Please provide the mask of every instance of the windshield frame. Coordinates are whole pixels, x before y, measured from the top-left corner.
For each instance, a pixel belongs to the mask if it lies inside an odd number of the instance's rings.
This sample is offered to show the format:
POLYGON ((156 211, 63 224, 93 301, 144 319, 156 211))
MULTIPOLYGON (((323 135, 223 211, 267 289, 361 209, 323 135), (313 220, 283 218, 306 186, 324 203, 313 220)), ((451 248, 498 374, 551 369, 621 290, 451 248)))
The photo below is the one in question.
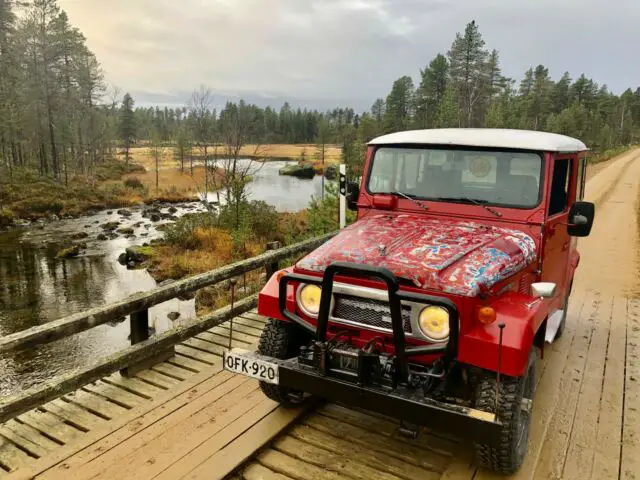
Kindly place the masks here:
MULTIPOLYGON (((547 152, 535 150, 492 147, 459 145, 425 144, 417 144, 407 143, 395 144, 392 143, 375 145, 371 153, 370 160, 366 173, 366 181, 364 185, 366 193, 371 196, 378 195, 395 195, 391 192, 372 192, 369 188, 372 169, 376 159, 376 155, 379 149, 385 148, 459 151, 463 151, 507 153, 526 153, 536 155, 541 159, 540 176, 537 201, 535 205, 526 206, 493 202, 486 202, 481 204, 491 207, 503 208, 527 211, 536 209, 540 207, 544 200, 544 194, 546 190, 547 152)), ((448 200, 419 196, 415 196, 416 200, 445 204, 472 205, 475 207, 482 208, 482 206, 463 200, 448 200)), ((479 198, 474 200, 483 202, 479 198)))

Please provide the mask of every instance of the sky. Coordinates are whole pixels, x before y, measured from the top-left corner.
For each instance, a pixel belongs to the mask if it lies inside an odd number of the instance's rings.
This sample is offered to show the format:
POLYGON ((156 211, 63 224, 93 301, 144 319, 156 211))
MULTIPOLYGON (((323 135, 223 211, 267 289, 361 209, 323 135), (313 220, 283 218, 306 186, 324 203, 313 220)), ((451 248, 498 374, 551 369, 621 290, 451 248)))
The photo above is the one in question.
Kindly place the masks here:
POLYGON ((367 110, 377 97, 385 97, 395 79, 409 74, 418 85, 420 72, 438 52, 446 54, 457 32, 463 32, 468 21, 475 20, 488 48, 499 50, 503 74, 519 80, 527 69, 543 63, 557 80, 566 70, 576 79, 582 72, 617 93, 640 85, 640 0, 218 0, 57 0, 75 26, 81 30, 105 70, 105 81, 132 95, 138 105, 186 105, 192 91, 204 84, 213 90, 216 105, 242 97, 251 103, 279 108, 286 99, 293 106, 324 109, 347 105, 359 111, 367 110))

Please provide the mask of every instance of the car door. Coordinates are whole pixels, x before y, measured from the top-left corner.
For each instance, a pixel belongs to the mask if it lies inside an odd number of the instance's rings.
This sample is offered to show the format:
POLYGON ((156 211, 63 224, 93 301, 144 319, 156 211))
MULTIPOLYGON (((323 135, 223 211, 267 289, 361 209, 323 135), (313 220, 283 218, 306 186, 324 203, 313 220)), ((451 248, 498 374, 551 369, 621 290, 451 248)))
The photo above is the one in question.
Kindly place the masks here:
POLYGON ((576 190, 575 180, 577 175, 577 158, 573 156, 557 156, 552 166, 550 186, 547 193, 547 201, 546 222, 544 232, 544 242, 542 276, 543 281, 557 284, 556 295, 551 309, 562 308, 568 287, 568 274, 572 240, 567 231, 568 215, 570 207, 575 200, 576 190))

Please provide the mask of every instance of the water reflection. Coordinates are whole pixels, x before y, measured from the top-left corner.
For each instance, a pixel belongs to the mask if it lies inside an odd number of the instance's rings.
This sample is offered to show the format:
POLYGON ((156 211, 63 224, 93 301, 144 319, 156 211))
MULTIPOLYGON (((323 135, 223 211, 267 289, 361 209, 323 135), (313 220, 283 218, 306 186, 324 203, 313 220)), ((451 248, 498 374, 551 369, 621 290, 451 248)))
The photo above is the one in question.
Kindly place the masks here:
MULTIPOLYGON (((65 220, 44 226, 12 231, 0 234, 0 337, 88 309, 116 301, 134 293, 155 288, 157 284, 145 270, 129 270, 117 262, 118 255, 128 246, 141 244, 161 235, 156 226, 167 221, 154 223, 142 216, 143 209, 131 209, 131 216, 123 216, 112 210, 104 211, 78 219, 65 220), (69 236, 80 232, 86 233, 86 249, 79 257, 65 260, 56 258, 56 254, 69 236), (100 226, 109 221, 120 221, 119 228, 132 227, 136 238, 125 238, 121 234, 114 240, 101 241, 96 238, 104 231, 100 226)), ((41 346, 0 359, 0 396, 36 385, 54 376, 91 363, 128 345, 129 325, 127 320, 113 325, 103 325, 51 344, 41 346)), ((323 179, 303 180, 278 175, 278 171, 286 162, 268 163, 253 175, 253 182, 248 186, 249 198, 266 201, 280 211, 295 211, 306 207, 312 195, 321 196, 323 179)), ((194 302, 174 299, 150 309, 150 323, 159 333, 196 315, 194 302), (167 316, 171 311, 180 313, 179 319, 173 323, 167 316)), ((175 216, 204 209, 199 203, 178 206, 175 216)), ((215 200, 215 194, 209 193, 209 200, 215 200)), ((165 206, 161 211, 166 214, 169 208, 165 206)))

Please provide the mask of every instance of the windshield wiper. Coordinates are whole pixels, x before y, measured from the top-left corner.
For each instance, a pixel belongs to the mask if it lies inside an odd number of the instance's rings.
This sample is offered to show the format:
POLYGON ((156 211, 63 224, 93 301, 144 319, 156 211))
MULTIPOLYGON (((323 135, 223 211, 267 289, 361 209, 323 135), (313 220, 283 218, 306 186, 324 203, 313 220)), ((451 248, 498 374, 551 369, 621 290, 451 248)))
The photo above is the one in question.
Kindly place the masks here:
POLYGON ((402 193, 404 192, 395 191, 393 192, 389 192, 390 194, 400 196, 405 198, 409 200, 426 210, 430 209, 427 205, 416 199, 414 195, 402 193))
POLYGON ((459 197, 438 197, 437 200, 442 201, 450 201, 467 202, 475 204, 482 207, 487 210, 498 218, 502 217, 502 214, 485 204, 487 201, 478 200, 470 198, 465 196, 459 197))

